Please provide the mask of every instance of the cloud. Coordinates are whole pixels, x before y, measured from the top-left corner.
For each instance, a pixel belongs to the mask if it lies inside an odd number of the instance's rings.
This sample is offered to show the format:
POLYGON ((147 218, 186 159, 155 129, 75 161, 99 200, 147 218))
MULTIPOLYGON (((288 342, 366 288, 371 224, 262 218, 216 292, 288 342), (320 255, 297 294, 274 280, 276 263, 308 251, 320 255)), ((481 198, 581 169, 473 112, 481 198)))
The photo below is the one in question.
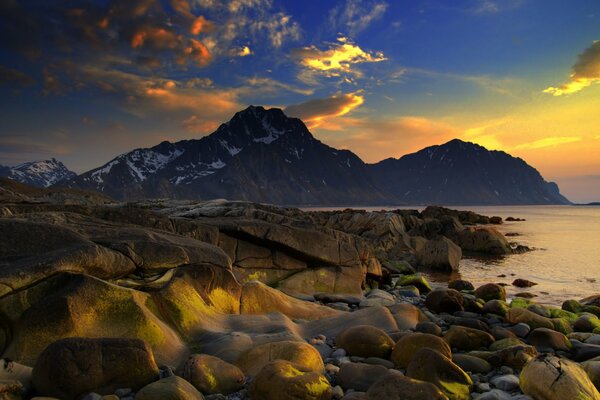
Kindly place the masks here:
POLYGON ((333 31, 343 31, 351 36, 355 36, 369 27, 375 21, 381 18, 385 13, 388 7, 388 3, 381 1, 346 0, 345 3, 338 6, 332 9, 329 14, 329 23, 333 31))
POLYGON ((310 95, 314 94, 314 89, 310 88, 304 88, 291 85, 271 78, 253 77, 245 80, 247 87, 245 88, 240 88, 240 93, 251 95, 249 94, 263 93, 261 94, 270 93, 276 93, 278 94, 283 90, 293 93, 305 95, 310 95))
POLYGON ((31 86, 35 84, 35 80, 30 76, 20 71, 13 69, 7 67, 0 64, 0 85, 15 85, 24 87, 31 86))
POLYGON ((517 150, 526 149, 539 149, 549 147, 555 147, 564 144, 578 142, 583 138, 579 137, 553 136, 555 137, 548 137, 537 140, 532 142, 519 144, 513 148, 517 150))
POLYGON ((579 54, 577 62, 573 66, 569 81, 558 87, 549 87, 542 92, 558 96, 575 93, 593 84, 600 82, 600 40, 598 40, 593 42, 591 46, 585 49, 583 53, 579 54))
POLYGON ((321 125, 324 121, 328 119, 342 116, 347 114, 364 103, 364 97, 358 92, 336 95, 327 98, 315 99, 298 104, 287 106, 284 110, 287 116, 300 118, 306 123, 309 128, 313 128, 321 125))
POLYGON ((315 79, 315 74, 330 77, 339 77, 343 75, 347 75, 351 77, 362 77, 362 72, 354 66, 357 64, 381 62, 387 60, 382 52, 369 52, 365 51, 357 45, 347 39, 348 38, 338 38, 338 43, 332 44, 325 50, 321 50, 315 46, 311 46, 293 50, 292 57, 305 69, 300 75, 301 79, 309 83, 314 83, 315 79))
POLYGON ((470 12, 477 15, 490 14, 495 14, 500 12, 500 6, 496 2, 488 0, 483 0, 481 1, 477 1, 477 3, 474 7, 470 9, 470 12))

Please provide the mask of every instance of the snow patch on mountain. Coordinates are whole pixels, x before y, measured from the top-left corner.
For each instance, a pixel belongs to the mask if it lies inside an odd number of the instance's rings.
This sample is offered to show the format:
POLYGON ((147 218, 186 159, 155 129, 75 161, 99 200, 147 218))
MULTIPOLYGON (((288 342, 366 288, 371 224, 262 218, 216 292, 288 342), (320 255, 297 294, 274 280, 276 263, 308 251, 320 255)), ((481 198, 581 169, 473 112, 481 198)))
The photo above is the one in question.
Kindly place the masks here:
POLYGON ((48 187, 66 179, 76 176, 76 174, 68 169, 62 162, 53 158, 49 160, 43 160, 23 163, 14 167, 6 167, 4 176, 17 181, 23 183, 38 187, 48 187))

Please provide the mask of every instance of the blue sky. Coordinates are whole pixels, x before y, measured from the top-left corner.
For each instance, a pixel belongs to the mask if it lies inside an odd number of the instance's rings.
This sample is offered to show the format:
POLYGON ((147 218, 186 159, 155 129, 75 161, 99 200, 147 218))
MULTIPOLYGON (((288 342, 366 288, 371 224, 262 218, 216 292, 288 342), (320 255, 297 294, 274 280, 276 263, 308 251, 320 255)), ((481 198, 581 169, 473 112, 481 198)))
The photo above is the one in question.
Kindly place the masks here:
POLYGON ((316 137, 333 146, 351 149, 368 162, 395 157, 458 137, 519 156, 538 168, 547 179, 556 179, 565 193, 574 201, 600 200, 600 41, 600 2, 593 0, 562 1, 544 0, 387 1, 381 0, 296 1, 256 0, 188 0, 24 1, 6 0, 0 6, 0 165, 56 156, 77 172, 89 170, 130 149, 155 145, 161 141, 197 138, 210 133, 222 122, 250 104, 281 108, 305 121, 316 137))

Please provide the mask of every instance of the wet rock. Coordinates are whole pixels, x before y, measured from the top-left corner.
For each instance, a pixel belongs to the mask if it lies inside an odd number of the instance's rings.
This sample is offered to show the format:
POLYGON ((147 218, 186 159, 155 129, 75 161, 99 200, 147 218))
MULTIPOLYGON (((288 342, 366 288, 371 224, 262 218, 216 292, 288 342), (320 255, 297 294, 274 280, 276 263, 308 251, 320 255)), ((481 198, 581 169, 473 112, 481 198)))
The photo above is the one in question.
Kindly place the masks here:
POLYGON ((508 375, 503 375, 495 377, 490 382, 497 388, 506 392, 512 392, 516 391, 520 389, 519 382, 519 378, 515 375, 510 374, 508 375))
POLYGON ((314 298, 318 301, 325 303, 345 303, 349 305, 358 305, 364 298, 360 296, 351 295, 338 293, 315 293, 314 298))
POLYGON ((427 268, 446 271, 453 271, 458 270, 459 263, 462 256, 462 249, 446 237, 441 236, 435 239, 427 241, 423 247, 417 252, 417 258, 420 264, 427 268))
POLYGON ((202 394, 191 384, 184 379, 176 376, 173 376, 156 381, 142 388, 135 396, 135 400, 203 400, 204 398, 202 394))
POLYGON ((410 275, 403 275, 399 277, 396 283, 396 287, 408 286, 410 285, 414 286, 419 289, 420 293, 428 293, 432 290, 431 286, 424 276, 420 274, 412 274, 410 275))
POLYGON ((357 391, 362 391, 366 392, 372 384, 382 376, 388 374, 388 368, 378 365, 372 365, 360 363, 345 363, 340 366, 339 374, 337 374, 336 379, 340 386, 345 390, 353 389, 357 391))
POLYGON ((520 345, 505 348, 494 352, 486 358, 491 365, 497 367, 502 366, 506 366, 519 369, 532 359, 536 357, 538 354, 534 346, 520 345))
POLYGON ((364 357, 374 357, 387 358, 394 347, 394 341, 382 330, 373 326, 365 325, 359 325, 347 329, 336 336, 336 346, 345 349, 350 355, 364 357))
POLYGON ((203 354, 192 354, 178 367, 176 374, 189 382, 197 389, 204 394, 218 394, 216 393, 228 394, 242 390, 245 380, 245 375, 239 368, 216 357, 203 354))
POLYGON ((540 351, 554 350, 569 351, 572 346, 567 337, 562 333, 546 328, 537 328, 532 331, 527 338, 529 344, 533 345, 540 351))
POLYGON ((506 315, 506 322, 513 324, 522 323, 526 323, 531 329, 542 328, 554 329, 554 325, 550 319, 539 315, 526 309, 522 308, 511 308, 506 315))
POLYGON ((472 283, 468 281, 460 279, 456 279, 449 282, 448 283, 448 287, 449 289, 453 289, 459 291, 471 291, 475 289, 472 283))
POLYGON ((137 339, 100 339, 68 338, 57 341, 46 348, 39 357, 33 370, 32 381, 34 387, 38 393, 63 399, 75 399, 86 393, 95 392, 102 394, 112 394, 117 388, 130 387, 136 390, 158 378, 159 373, 152 351, 144 341, 137 339))
POLYGON ((523 338, 527 336, 531 330, 531 328, 527 323, 521 322, 520 322, 511 327, 509 327, 505 328, 509 330, 512 332, 517 336, 521 338, 523 338))
POLYGON ((444 335, 444 339, 450 346, 452 348, 465 351, 481 349, 487 349, 495 340, 493 336, 486 332, 479 330, 461 326, 451 326, 449 330, 444 335))
POLYGON ((588 377, 584 370, 578 365, 570 361, 552 356, 547 356, 532 361, 525 366, 520 375, 520 386, 524 393, 540 400, 561 400, 568 399, 595 400, 600 399, 600 394, 588 377))
POLYGON ((512 284, 514 286, 521 288, 531 287, 537 285, 537 283, 524 279, 518 278, 513 281, 512 284))
POLYGON ((600 345, 596 345, 584 343, 581 343, 577 341, 571 340, 572 347, 571 354, 571 358, 576 361, 580 362, 589 360, 596 357, 600 356, 600 345))
POLYGON ((515 333, 508 329, 500 326, 496 326, 492 328, 491 328, 490 332, 494 337, 497 340, 509 338, 515 338, 517 337, 515 333))
POLYGON ((402 337, 395 345, 391 355, 391 359, 395 364, 401 368, 406 368, 417 352, 423 348, 430 348, 449 358, 453 357, 450 347, 444 340, 437 336, 421 333, 412 333, 402 337))
POLYGON ((592 315, 584 314, 577 319, 573 325, 574 330, 581 332, 592 332, 596 331, 596 333, 600 332, 600 319, 592 315))
POLYGON ((457 244, 466 252, 473 252, 494 255, 498 255, 511 254, 512 252, 510 245, 504 236, 500 232, 493 228, 489 227, 469 227, 457 233, 456 240, 457 244))
POLYGON ((282 341, 268 343, 256 346, 242 353, 235 363, 247 376, 254 376, 268 363, 275 360, 284 360, 301 366, 306 369, 316 372, 322 372, 324 368, 324 364, 318 351, 308 343, 293 341, 282 341))
POLYGON ((487 361, 481 358, 472 356, 467 354, 454 354, 452 357, 452 361, 462 369, 469 372, 473 373, 486 374, 491 371, 492 367, 487 361))
POLYGON ((455 312, 464 310, 463 306, 464 302, 463 296, 458 291, 451 289, 438 288, 428 294, 425 303, 428 309, 436 313, 443 313, 443 312, 451 314, 455 312))
POLYGON ((491 300, 486 302, 482 312, 486 313, 498 315, 504 317, 508 311, 510 307, 505 301, 501 300, 491 300))
POLYGON ((496 341, 492 344, 489 346, 490 351, 496 351, 500 350, 514 346, 525 345, 525 343, 521 340, 515 337, 511 337, 502 339, 496 341))
POLYGON ((428 321, 422 321, 424 322, 419 322, 415 328, 416 333, 417 332, 431 334, 437 336, 441 336, 442 334, 442 329, 436 324, 432 322, 428 321))
POLYGON ((428 348, 423 348, 417 352, 407 367, 406 375, 411 378, 432 383, 438 387, 449 399, 462 400, 466 400, 470 399, 469 393, 473 383, 470 377, 459 367, 448 358, 436 351, 428 348))
POLYGON ((434 385, 430 383, 417 380, 406 377, 400 374, 391 374, 382 377, 371 386, 367 392, 367 396, 368 400, 380 400, 384 399, 389 400, 448 400, 444 393, 434 385))
POLYGON ((499 300, 506 301, 506 292, 503 286, 493 283, 490 283, 482 285, 475 290, 475 295, 480 298, 486 301, 495 300, 499 300))
POLYGON ((593 384, 598 390, 600 387, 600 361, 594 361, 590 360, 582 363, 581 366, 584 370, 593 384))
POLYGON ((332 398, 332 389, 328 381, 325 376, 301 365, 282 360, 276 360, 265 365, 258 373, 250 385, 249 393, 252 398, 264 400, 328 400, 332 398))

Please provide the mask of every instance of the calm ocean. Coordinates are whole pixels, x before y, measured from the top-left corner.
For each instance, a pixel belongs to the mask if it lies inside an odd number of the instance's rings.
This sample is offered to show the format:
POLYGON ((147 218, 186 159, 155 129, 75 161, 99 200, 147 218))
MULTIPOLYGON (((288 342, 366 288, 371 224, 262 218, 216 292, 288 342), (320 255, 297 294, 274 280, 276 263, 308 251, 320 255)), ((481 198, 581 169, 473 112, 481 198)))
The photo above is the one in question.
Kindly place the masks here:
MULTIPOLYGON (((459 273, 451 276, 447 274, 425 274, 434 282, 445 282, 451 278, 461 277, 472 282, 476 286, 487 282, 508 283, 506 287, 509 297, 518 292, 527 291, 537 295, 536 302, 559 305, 566 299, 579 299, 594 294, 600 294, 600 206, 473 206, 471 207, 450 207, 455 209, 470 210, 482 215, 525 218, 525 222, 507 222, 495 227, 503 233, 519 235, 506 238, 510 241, 529 246, 535 250, 526 253, 486 259, 476 258, 465 258, 461 261, 459 273), (510 285, 515 278, 524 278, 539 284, 528 289, 520 289, 510 285)), ((359 208, 369 210, 381 210, 381 207, 359 208)), ((390 209, 411 207, 401 206, 390 209)), ((423 207, 412 207, 419 209, 423 207)))

